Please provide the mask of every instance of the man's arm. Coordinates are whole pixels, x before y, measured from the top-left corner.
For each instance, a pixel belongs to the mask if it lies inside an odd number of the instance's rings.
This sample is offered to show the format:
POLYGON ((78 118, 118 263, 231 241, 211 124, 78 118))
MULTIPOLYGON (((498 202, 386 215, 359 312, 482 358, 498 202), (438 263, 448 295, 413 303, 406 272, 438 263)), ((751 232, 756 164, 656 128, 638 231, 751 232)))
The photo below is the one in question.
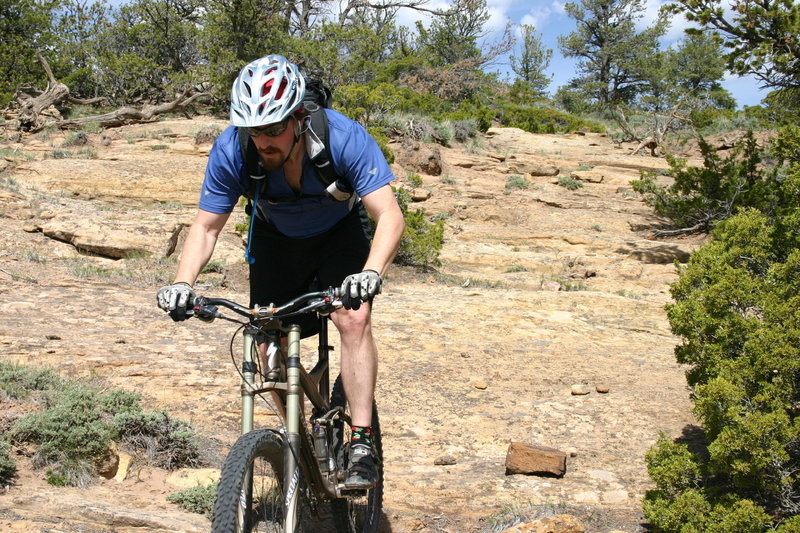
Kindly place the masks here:
POLYGON ((386 184, 365 196, 361 199, 368 212, 376 223, 376 228, 370 252, 363 270, 373 270, 383 276, 391 263, 399 247, 405 224, 402 213, 390 185, 386 184))
POLYGON ((231 213, 218 214, 200 209, 190 228, 182 250, 177 272, 175 282, 183 282, 193 285, 202 270, 211 258, 219 235, 231 213))

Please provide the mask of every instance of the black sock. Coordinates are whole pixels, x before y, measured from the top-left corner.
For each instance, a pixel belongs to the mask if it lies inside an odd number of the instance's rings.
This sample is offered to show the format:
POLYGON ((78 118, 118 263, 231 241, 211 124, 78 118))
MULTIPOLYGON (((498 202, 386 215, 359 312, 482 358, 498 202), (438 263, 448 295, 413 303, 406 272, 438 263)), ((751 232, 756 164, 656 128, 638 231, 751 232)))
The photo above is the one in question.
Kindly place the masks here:
POLYGON ((351 429, 351 445, 362 444, 367 446, 372 447, 372 435, 370 427, 352 426, 351 429))

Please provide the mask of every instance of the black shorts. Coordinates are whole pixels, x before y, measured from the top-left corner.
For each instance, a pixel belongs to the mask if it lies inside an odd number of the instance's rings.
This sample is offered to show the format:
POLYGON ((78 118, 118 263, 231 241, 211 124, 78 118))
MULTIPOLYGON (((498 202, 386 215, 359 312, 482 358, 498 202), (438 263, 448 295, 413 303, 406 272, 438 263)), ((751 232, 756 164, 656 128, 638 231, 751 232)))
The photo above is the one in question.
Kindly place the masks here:
MULTIPOLYGON (((364 231, 358 208, 354 208, 349 215, 324 234, 302 239, 288 237, 280 233, 275 226, 256 217, 251 252, 256 261, 249 266, 250 282, 250 306, 276 304, 280 305, 306 292, 326 289, 331 286, 338 287, 348 275, 359 272, 363 269, 370 250, 370 244, 364 231)), ((315 334, 319 326, 313 315, 292 318, 300 324, 303 338, 315 334)))

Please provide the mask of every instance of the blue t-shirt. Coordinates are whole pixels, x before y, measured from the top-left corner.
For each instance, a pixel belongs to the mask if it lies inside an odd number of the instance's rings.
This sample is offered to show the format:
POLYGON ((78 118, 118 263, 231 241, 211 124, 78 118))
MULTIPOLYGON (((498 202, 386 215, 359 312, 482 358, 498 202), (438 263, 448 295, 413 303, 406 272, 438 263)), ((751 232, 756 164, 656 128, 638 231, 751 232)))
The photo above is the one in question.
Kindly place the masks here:
MULTIPOLYGON (((285 179, 283 169, 268 171, 261 188, 259 207, 280 232, 292 238, 305 238, 321 234, 328 230, 349 213, 350 202, 337 201, 325 195, 325 187, 308 155, 304 155, 300 197, 290 188, 285 179)), ((351 184, 358 195, 362 197, 391 182, 394 177, 378 145, 360 124, 333 110, 326 109, 329 125, 329 149, 336 174, 351 184)), ((230 126, 218 137, 210 153, 198 207, 209 212, 222 214, 232 212, 240 197, 246 193, 249 180, 241 152, 236 128, 230 126)))

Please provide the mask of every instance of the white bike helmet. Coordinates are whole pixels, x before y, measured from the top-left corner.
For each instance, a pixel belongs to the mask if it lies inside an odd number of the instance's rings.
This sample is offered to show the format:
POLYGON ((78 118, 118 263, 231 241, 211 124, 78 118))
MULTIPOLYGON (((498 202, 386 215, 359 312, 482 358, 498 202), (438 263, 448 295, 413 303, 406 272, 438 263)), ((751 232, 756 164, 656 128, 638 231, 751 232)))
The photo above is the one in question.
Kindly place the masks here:
POLYGON ((249 64, 243 68, 232 85, 230 111, 231 125, 238 127, 257 127, 282 121, 301 107, 305 89, 305 81, 297 66, 287 61, 282 55, 268 55, 249 64))

